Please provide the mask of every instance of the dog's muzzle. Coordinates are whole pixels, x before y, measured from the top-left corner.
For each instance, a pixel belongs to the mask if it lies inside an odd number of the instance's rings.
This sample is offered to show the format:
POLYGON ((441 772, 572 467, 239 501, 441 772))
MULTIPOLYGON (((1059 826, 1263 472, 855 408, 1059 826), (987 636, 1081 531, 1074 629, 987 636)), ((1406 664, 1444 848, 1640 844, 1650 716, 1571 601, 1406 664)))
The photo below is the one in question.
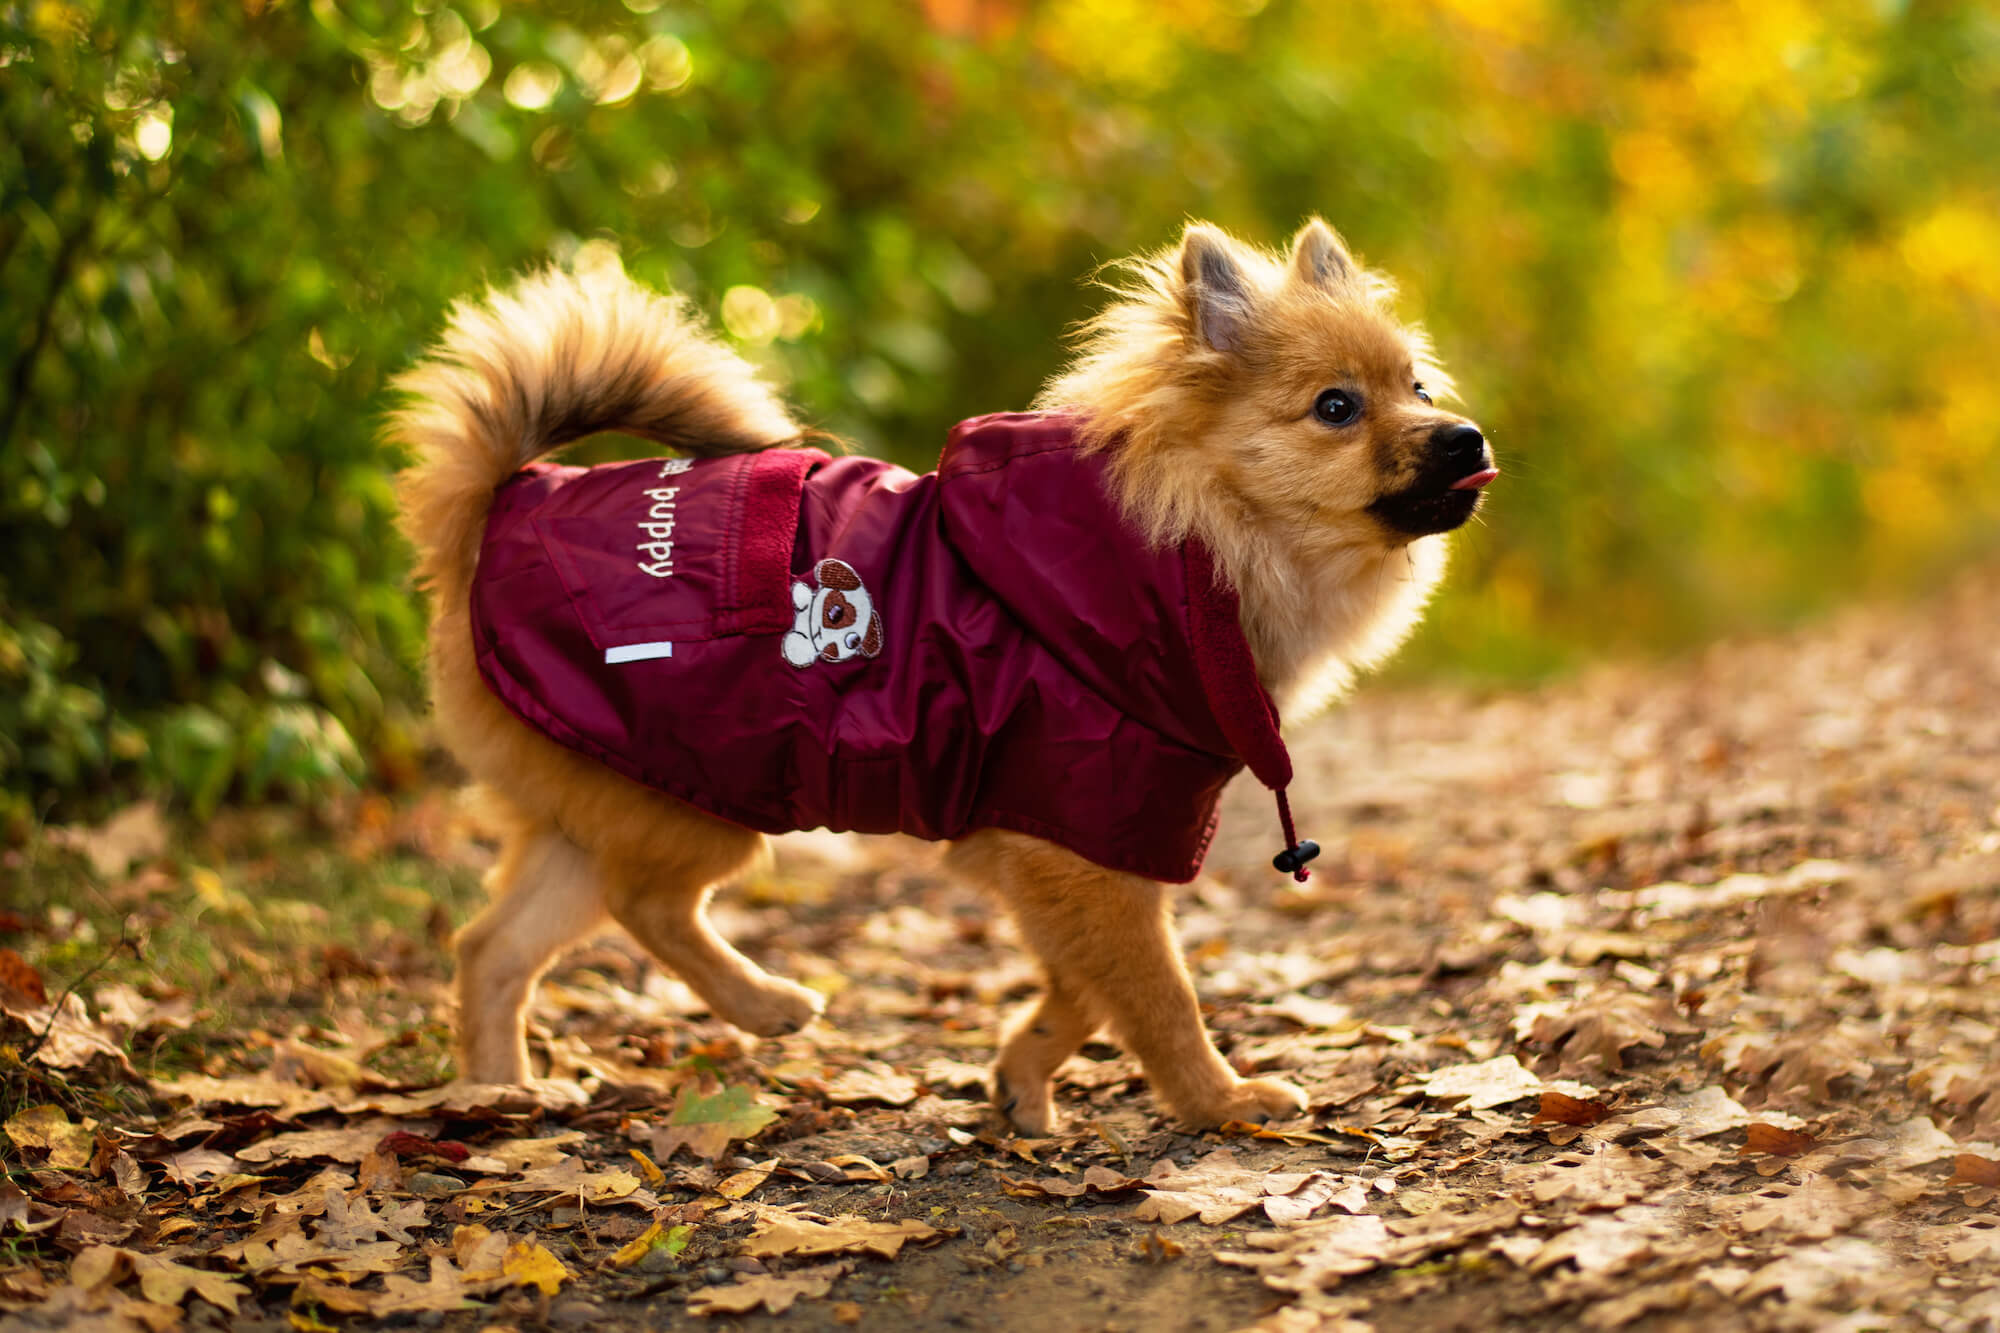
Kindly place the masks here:
POLYGON ((1484 436, 1476 426, 1459 421, 1436 427, 1427 441, 1424 465, 1416 481, 1401 491, 1379 498, 1369 508, 1377 517, 1397 531, 1414 537, 1449 531, 1466 523, 1479 506, 1481 489, 1500 475, 1484 436))

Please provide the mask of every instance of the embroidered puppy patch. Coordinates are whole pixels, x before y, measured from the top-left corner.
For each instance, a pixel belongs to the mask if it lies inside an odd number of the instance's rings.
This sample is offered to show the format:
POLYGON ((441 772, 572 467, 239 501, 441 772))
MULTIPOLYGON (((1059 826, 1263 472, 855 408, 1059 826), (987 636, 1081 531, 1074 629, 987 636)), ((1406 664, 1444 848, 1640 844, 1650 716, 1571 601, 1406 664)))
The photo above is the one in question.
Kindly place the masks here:
POLYGON ((793 629, 785 634, 781 647, 786 661, 799 669, 820 661, 837 662, 856 657, 875 658, 883 646, 882 621, 857 573, 843 561, 830 558, 819 561, 812 573, 817 589, 796 580, 791 586, 795 617, 793 629))

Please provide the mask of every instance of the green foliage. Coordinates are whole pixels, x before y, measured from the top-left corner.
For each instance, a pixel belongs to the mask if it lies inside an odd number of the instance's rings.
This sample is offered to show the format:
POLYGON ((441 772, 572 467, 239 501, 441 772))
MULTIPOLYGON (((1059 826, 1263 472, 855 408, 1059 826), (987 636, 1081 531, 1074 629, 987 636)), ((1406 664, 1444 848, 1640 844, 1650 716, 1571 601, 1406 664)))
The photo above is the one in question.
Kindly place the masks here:
POLYGON ((0 0, 0 676, 20 697, 0 699, 0 818, 143 782, 207 807, 231 794, 306 794, 362 771, 409 772, 421 621, 390 526, 392 464, 375 437, 386 379, 418 353, 451 299, 546 259, 607 261, 691 295, 824 426, 920 467, 958 416, 1023 405, 1060 359, 1056 335, 1096 303, 1078 279, 1101 261, 1168 242, 1190 214, 1272 242, 1317 211, 1406 284, 1507 469, 1416 658, 1490 673, 1536 671, 1608 650, 1654 649, 1816 607, 1853 590, 1898 591, 1994 534, 2000 398, 1990 371, 2000 344, 2000 26, 1984 6, 1863 1, 1600 6, 1579 0, 1107 3, 583 0, 0 0))

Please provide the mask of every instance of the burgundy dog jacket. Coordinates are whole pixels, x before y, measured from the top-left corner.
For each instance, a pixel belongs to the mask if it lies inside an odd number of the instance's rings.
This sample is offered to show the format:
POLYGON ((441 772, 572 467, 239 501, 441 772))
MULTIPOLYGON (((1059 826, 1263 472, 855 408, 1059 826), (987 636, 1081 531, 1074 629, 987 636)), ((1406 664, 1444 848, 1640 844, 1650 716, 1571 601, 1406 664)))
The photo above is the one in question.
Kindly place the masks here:
POLYGON ((1182 883, 1197 874, 1213 833, 1221 788, 1244 764, 1279 794, 1288 847, 1297 850, 1283 796, 1291 765, 1239 624, 1237 599, 1199 543, 1150 551, 1116 510, 1101 455, 1080 455, 1064 415, 1001 413, 956 426, 934 472, 919 476, 881 461, 798 450, 577 467, 532 464, 496 492, 470 603, 479 666, 487 683, 514 713, 541 732, 626 776, 730 821, 768 833, 820 827, 945 839, 993 826, 1039 835, 1111 869, 1182 883))

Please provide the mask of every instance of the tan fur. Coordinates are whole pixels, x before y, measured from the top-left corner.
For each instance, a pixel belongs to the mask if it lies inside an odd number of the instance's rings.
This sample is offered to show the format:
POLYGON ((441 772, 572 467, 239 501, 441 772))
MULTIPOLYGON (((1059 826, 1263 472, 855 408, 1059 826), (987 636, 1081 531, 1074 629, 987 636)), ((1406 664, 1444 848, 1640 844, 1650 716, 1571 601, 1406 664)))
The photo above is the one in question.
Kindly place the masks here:
POLYGON ((1241 595, 1244 629, 1264 682, 1289 720, 1300 721, 1333 701, 1361 670, 1383 662, 1414 628, 1446 565, 1446 537, 1411 539, 1389 531, 1365 510, 1396 479, 1354 457, 1361 448, 1378 455, 1415 450, 1435 426, 1464 419, 1415 400, 1409 387, 1420 380, 1439 398, 1452 387, 1422 331, 1399 324, 1390 311, 1394 285, 1355 263, 1332 230, 1316 218, 1300 230, 1288 258, 1246 245, 1209 226, 1191 225, 1182 246, 1120 266, 1119 298, 1084 326, 1077 358, 1039 397, 1037 407, 1077 409, 1089 420, 1084 438, 1095 448, 1117 448, 1114 468, 1127 514, 1159 544, 1201 537, 1241 595), (1215 247, 1248 279, 1250 303, 1241 347, 1232 355, 1205 345, 1191 312, 1182 260, 1190 245, 1215 247), (1385 412, 1368 420, 1366 439, 1335 443, 1308 412, 1334 368, 1351 374, 1385 412))
MULTIPOLYGON (((610 915, 686 981, 720 1017, 757 1034, 792 1031, 819 1012, 816 995, 760 969, 716 936, 702 915, 707 895, 755 861, 764 838, 625 779, 523 725, 482 685, 469 632, 469 591, 491 492, 524 463, 583 434, 616 429, 704 455, 760 449, 805 438, 745 363, 701 331, 684 308, 611 274, 587 280, 549 272, 455 310, 438 350, 399 382, 407 398, 390 429, 416 456, 400 485, 404 524, 432 599, 431 676, 440 734, 482 786, 504 848, 490 879, 493 903, 458 936, 461 1072, 480 1081, 526 1082, 525 1009, 535 980, 555 955, 610 915)), ((1174 251, 1132 262, 1118 299, 1084 329, 1077 358, 1038 404, 1082 412, 1087 447, 1109 450, 1123 509, 1154 542, 1200 536, 1241 594, 1245 632, 1266 683, 1289 710, 1330 697, 1405 637, 1445 566, 1443 537, 1401 538, 1366 511, 1370 502, 1408 482, 1430 430, 1462 419, 1417 401, 1411 383, 1447 387, 1424 339, 1389 315, 1389 284, 1358 266, 1326 225, 1313 220, 1284 257, 1256 250, 1195 224, 1174 251), (1375 404, 1365 424, 1338 438, 1310 417, 1314 395, 1343 375, 1375 404)), ((1174 937, 1167 891, 1025 835, 987 829, 955 844, 948 863, 1004 900, 1047 975, 1046 993, 1009 1026, 993 1069, 995 1101, 1028 1133, 1053 1127, 1052 1073, 1102 1024, 1134 1053, 1166 1106, 1192 1126, 1294 1113, 1304 1097, 1282 1079, 1241 1080, 1210 1044, 1174 937)))

